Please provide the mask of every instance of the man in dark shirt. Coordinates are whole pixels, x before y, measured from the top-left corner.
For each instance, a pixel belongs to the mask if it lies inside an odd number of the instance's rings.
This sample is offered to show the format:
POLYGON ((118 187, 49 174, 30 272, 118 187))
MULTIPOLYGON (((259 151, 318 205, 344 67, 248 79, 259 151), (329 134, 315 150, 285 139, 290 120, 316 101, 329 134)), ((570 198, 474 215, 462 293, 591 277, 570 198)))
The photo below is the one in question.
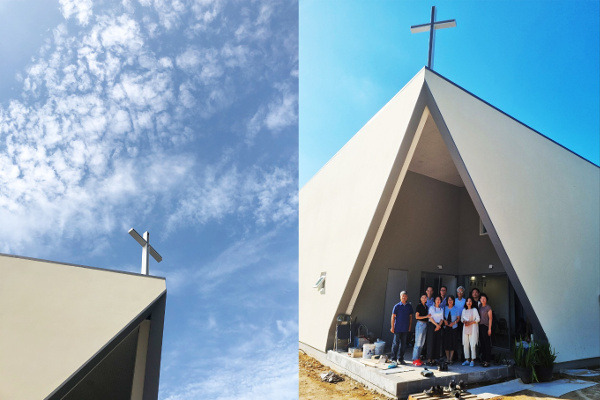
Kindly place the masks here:
POLYGON ((440 305, 441 308, 445 308, 447 305, 447 296, 446 298, 447 292, 447 287, 445 286, 441 286, 440 291, 441 302, 440 305))
POLYGON ((398 363, 405 364, 404 357, 408 333, 410 332, 412 325, 413 309, 411 304, 407 302, 408 298, 406 291, 402 291, 400 294, 401 301, 394 306, 391 318, 391 331, 394 335, 392 347, 392 360, 397 360, 398 363))
POLYGON ((421 298, 421 302, 416 306, 415 313, 415 317, 416 321, 415 326, 415 346, 414 344, 412 359, 413 357, 413 365, 418 366, 422 365, 420 358, 421 352, 425 343, 427 328, 427 324, 429 317, 428 307, 426 305, 427 296, 422 294, 421 298))

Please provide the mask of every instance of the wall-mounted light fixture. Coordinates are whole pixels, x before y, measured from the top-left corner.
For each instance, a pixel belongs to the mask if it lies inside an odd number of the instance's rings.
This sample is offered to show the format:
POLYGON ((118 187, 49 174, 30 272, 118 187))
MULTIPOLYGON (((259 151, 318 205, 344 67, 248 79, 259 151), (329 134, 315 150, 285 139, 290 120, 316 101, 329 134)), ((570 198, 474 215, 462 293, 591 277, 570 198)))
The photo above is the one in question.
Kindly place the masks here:
POLYGON ((471 276, 470 279, 471 281, 475 281, 476 277, 475 276, 471 276))
POLYGON ((319 292, 321 294, 325 294, 325 288, 326 272, 322 272, 319 278, 315 284, 314 283, 313 288, 316 288, 319 292))
POLYGON ((443 268, 443 266, 441 265, 437 265, 437 268, 440 270, 444 269, 443 268))
POLYGON ((491 263, 488 267, 489 269, 493 269, 493 265, 491 263))

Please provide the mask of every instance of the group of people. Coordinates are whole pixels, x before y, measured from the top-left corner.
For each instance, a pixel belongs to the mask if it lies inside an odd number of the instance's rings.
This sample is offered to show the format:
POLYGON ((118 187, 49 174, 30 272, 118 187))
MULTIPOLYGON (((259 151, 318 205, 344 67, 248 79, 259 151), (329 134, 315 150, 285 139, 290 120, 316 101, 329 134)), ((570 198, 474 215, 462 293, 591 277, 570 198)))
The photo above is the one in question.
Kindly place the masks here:
POLYGON ((460 285, 457 289, 457 296, 447 295, 447 286, 441 286, 439 295, 433 298, 434 288, 429 286, 421 297, 415 311, 408 301, 408 295, 404 290, 400 294, 400 302, 394 306, 391 318, 391 331, 394 335, 392 347, 392 359, 401 364, 405 364, 404 357, 408 336, 412 329, 413 315, 416 321, 415 330, 415 342, 412 357, 412 364, 416 366, 422 366, 421 353, 425 345, 426 351, 427 365, 434 365, 441 359, 443 352, 447 362, 452 364, 455 353, 460 361, 464 358, 462 365, 474 366, 477 356, 476 349, 478 343, 480 349, 482 366, 487 367, 491 360, 492 310, 489 304, 487 295, 476 288, 472 289, 468 298, 464 297, 465 288, 460 285))

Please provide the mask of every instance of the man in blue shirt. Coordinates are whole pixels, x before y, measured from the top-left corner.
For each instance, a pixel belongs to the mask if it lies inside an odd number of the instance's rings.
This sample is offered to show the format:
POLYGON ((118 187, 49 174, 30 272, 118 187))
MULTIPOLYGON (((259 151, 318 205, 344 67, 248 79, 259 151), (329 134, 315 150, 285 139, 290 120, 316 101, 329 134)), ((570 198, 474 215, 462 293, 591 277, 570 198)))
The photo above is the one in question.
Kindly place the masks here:
POLYGON ((407 338, 412 326, 413 309, 411 304, 407 303, 408 297, 406 292, 402 291, 400 294, 401 301, 394 306, 391 318, 391 331, 394 335, 392 347, 392 360, 397 360, 398 363, 405 364, 404 357, 406 346, 407 338))
POLYGON ((426 290, 427 299, 426 304, 427 308, 428 308, 434 305, 435 301, 434 297, 433 296, 434 290, 432 286, 428 286, 426 290))

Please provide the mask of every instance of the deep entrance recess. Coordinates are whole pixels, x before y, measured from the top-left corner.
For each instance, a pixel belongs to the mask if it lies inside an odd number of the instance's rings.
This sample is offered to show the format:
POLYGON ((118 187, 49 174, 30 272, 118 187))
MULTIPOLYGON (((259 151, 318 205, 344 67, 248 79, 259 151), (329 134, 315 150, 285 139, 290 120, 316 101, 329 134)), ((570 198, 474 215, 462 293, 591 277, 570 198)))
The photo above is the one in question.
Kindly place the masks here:
POLYGON ((517 334, 527 332, 527 318, 510 282, 498 255, 486 231, 482 228, 481 219, 447 148, 431 116, 425 122, 407 172, 403 180, 361 289, 352 314, 354 327, 363 324, 372 335, 384 339, 391 346, 390 319, 392 306, 398 302, 400 290, 406 290, 414 309, 427 286, 433 286, 436 295, 442 285, 448 286, 448 294, 456 295, 456 288, 460 285, 465 287, 467 295, 473 286, 488 294, 494 313, 494 346, 507 350, 517 334))

